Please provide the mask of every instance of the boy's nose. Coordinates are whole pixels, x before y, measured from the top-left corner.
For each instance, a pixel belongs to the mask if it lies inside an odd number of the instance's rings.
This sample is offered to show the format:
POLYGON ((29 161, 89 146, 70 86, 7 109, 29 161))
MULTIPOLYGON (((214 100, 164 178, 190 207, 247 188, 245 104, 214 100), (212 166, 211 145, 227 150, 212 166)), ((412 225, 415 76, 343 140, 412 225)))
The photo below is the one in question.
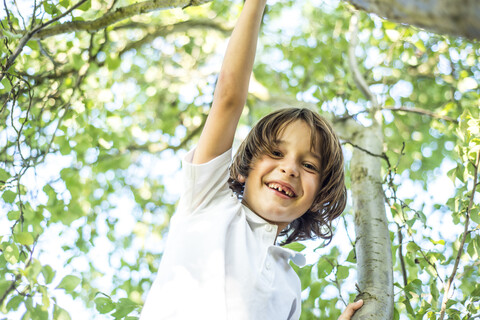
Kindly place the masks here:
POLYGON ((280 170, 281 172, 288 175, 292 177, 296 177, 299 175, 298 168, 297 164, 290 162, 286 161, 281 165, 280 170))

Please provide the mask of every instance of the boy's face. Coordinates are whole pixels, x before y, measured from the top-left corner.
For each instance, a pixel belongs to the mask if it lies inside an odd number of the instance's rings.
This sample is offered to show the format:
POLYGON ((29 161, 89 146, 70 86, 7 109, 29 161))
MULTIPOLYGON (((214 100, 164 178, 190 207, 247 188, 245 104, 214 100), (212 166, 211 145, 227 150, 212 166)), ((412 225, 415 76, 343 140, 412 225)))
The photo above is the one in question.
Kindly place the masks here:
POLYGON ((247 178, 240 177, 240 182, 245 182, 243 203, 255 213, 271 223, 278 225, 278 233, 282 230, 291 222, 304 214, 311 207, 320 187, 320 176, 321 160, 318 150, 311 150, 311 131, 309 127, 304 121, 296 120, 285 127, 281 132, 273 149, 273 156, 263 154, 253 161, 252 167, 247 178))

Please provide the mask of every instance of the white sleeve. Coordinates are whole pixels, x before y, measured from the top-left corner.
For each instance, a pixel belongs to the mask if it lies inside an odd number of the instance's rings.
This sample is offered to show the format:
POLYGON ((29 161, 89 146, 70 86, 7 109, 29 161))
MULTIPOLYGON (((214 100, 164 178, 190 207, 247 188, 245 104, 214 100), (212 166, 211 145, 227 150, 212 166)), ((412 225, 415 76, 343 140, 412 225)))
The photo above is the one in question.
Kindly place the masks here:
POLYGON ((229 188, 228 184, 229 172, 229 167, 231 163, 232 153, 231 149, 206 163, 200 164, 193 164, 192 161, 195 150, 195 148, 186 154, 182 162, 183 180, 183 189, 177 209, 176 214, 192 214, 201 210, 207 206, 216 198, 226 196, 232 192, 229 188))

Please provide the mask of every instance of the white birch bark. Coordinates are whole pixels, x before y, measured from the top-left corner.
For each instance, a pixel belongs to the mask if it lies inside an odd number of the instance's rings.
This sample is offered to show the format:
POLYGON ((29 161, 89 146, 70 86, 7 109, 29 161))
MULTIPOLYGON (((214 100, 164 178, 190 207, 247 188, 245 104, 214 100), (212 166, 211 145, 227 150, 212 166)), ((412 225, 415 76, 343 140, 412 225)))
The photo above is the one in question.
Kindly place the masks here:
POLYGON ((465 37, 471 39, 480 39, 480 1, 476 0, 463 0, 461 1, 443 0, 346 0, 357 8, 393 21, 409 24, 439 33, 465 37))
POLYGON ((356 146, 350 163, 351 185, 355 219, 356 242, 355 247, 356 251, 359 295, 364 301, 364 306, 354 314, 353 320, 374 319, 393 319, 393 279, 391 245, 386 216, 384 195, 382 186, 381 165, 381 158, 377 156, 382 154, 382 132, 379 125, 374 125, 370 127, 364 127, 356 133, 352 141, 356 146), (368 150, 368 153, 362 150, 368 150))

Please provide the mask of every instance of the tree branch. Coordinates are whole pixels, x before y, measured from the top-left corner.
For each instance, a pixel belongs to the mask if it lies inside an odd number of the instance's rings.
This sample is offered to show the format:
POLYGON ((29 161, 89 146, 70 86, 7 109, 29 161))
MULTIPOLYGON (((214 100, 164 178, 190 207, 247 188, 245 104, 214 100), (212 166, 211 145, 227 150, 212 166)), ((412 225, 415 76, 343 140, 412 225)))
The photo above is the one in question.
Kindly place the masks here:
POLYGON ((23 37, 20 39, 19 43, 14 51, 8 58, 4 66, 2 66, 2 71, 0 74, 0 81, 1 81, 10 68, 29 40, 35 35, 45 28, 49 25, 59 20, 64 17, 84 3, 87 0, 80 0, 79 2, 69 9, 62 14, 44 23, 43 23, 29 31, 25 33, 23 37))
MULTIPOLYGON (((219 31, 226 34, 231 31, 218 23, 211 20, 203 19, 198 19, 196 20, 191 20, 177 23, 170 25, 162 26, 158 26, 154 27, 154 31, 150 32, 138 41, 134 41, 127 44, 118 54, 120 56, 126 52, 132 49, 137 48, 147 43, 152 42, 155 38, 163 36, 175 32, 184 32, 189 30, 193 28, 200 28, 211 29, 219 31)), ((139 24, 138 23, 125 25, 129 28, 131 27, 152 28, 152 25, 147 25, 139 24)), ((126 26, 120 26, 114 29, 120 29, 126 26)))
POLYGON ((444 294, 439 319, 442 320, 444 319, 446 309, 446 305, 449 299, 448 294, 452 283, 455 278, 461 256, 463 252, 463 248, 465 243, 468 232, 469 223, 470 217, 470 211, 472 207, 477 185, 478 172, 480 159, 480 152, 477 152, 476 160, 474 166, 475 167, 473 185, 468 207, 467 208, 465 218, 465 225, 461 243, 458 251, 453 269, 451 274, 444 288, 444 294))
POLYGON ((480 39, 479 1, 462 1, 457 4, 449 0, 439 0, 435 1, 425 0, 406 0, 400 1, 378 0, 374 1, 356 0, 347 0, 357 8, 361 9, 387 19, 405 24, 409 24, 435 32, 443 34, 466 37, 470 39, 480 39))
POLYGON ((96 19, 87 21, 72 21, 61 23, 41 31, 35 34, 34 38, 41 39, 65 33, 80 31, 96 32, 97 31, 105 28, 115 23, 129 18, 138 15, 164 9, 177 8, 182 8, 194 5, 200 5, 208 2, 212 0, 151 0, 137 3, 110 11, 96 19))

